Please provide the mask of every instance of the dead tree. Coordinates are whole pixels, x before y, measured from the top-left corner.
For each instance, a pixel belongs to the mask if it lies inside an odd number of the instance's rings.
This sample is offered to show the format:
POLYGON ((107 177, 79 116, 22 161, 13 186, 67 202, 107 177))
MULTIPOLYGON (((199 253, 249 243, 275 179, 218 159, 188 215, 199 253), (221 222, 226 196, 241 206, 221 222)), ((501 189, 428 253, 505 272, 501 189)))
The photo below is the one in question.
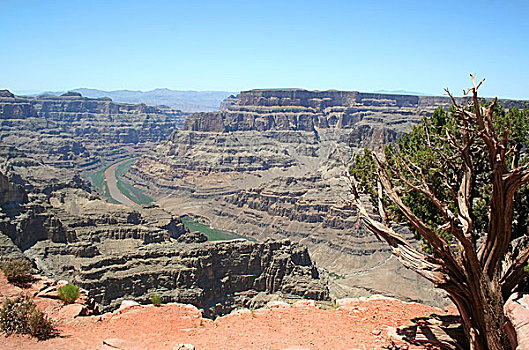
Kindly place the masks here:
POLYGON ((370 196, 378 202, 378 213, 373 215, 359 195, 366 190, 360 185, 360 181, 348 172, 351 185, 352 200, 350 204, 356 208, 365 226, 390 245, 393 253, 405 266, 415 271, 446 291, 460 312, 464 331, 471 349, 508 349, 513 348, 504 328, 506 321, 503 308, 505 300, 526 275, 524 269, 529 259, 529 245, 510 247, 512 239, 514 195, 521 187, 529 182, 529 162, 520 165, 521 146, 509 144, 510 125, 500 131, 492 117, 497 100, 488 106, 481 105, 478 96, 478 90, 483 80, 478 85, 472 75, 473 87, 464 92, 472 97, 467 106, 461 106, 446 89, 453 103, 452 113, 456 124, 457 134, 446 130, 442 137, 443 147, 439 147, 439 138, 436 143, 426 129, 424 142, 437 154, 445 169, 443 186, 451 194, 446 198, 441 198, 428 181, 420 164, 415 164, 405 157, 388 161, 388 156, 373 154, 376 183, 370 196), (472 192, 477 171, 473 152, 476 148, 480 149, 488 164, 491 193, 488 205, 488 224, 485 230, 476 230, 471 208, 473 204, 472 192), (425 197, 442 218, 442 224, 436 227, 424 221, 403 198, 411 190, 425 197), (419 234, 429 247, 428 253, 415 247, 396 231, 388 214, 388 206, 399 212, 409 226, 419 234), (401 170, 406 168, 404 177, 401 170))

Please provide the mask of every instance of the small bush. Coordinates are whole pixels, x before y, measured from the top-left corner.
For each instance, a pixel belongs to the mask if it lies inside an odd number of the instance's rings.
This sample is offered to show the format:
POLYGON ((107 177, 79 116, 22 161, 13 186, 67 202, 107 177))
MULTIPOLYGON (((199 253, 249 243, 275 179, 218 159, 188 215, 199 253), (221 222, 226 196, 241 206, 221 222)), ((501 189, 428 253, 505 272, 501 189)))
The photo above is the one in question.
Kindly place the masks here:
POLYGON ((79 297, 80 293, 80 288, 77 286, 72 284, 68 284, 58 288, 58 297, 66 304, 70 304, 74 302, 79 297))
POLYGON ((22 285, 27 283, 31 281, 32 277, 33 270, 31 264, 28 260, 22 259, 17 259, 13 260, 6 261, 1 264, 1 268, 3 271, 5 276, 9 282, 18 285, 22 285))
POLYGON ((48 319, 44 313, 36 308, 36 304, 32 300, 27 297, 19 297, 13 300, 7 299, 6 298, 0 310, 0 328, 6 337, 15 334, 28 334, 41 340, 47 339, 56 336, 58 333, 52 320, 48 319))
POLYGON ((154 306, 160 306, 162 302, 161 296, 157 295, 153 295, 151 298, 151 301, 154 306))

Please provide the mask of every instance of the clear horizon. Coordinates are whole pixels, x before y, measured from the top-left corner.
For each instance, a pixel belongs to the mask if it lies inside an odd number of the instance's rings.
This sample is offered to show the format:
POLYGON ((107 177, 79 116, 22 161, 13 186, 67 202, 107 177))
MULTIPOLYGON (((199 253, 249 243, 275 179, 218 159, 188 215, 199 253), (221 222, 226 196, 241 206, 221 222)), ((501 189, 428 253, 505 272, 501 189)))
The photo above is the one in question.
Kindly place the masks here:
POLYGON ((0 88, 14 91, 66 91, 78 88, 91 88, 108 91, 125 89, 146 91, 158 88, 199 91, 239 91, 257 88, 281 88, 294 87, 312 90, 349 90, 370 92, 378 90, 401 90, 419 92, 429 95, 441 95, 446 87, 457 95, 470 86, 469 72, 486 79, 481 92, 482 96, 521 99, 529 99, 529 49, 524 43, 529 34, 529 3, 522 1, 479 1, 434 3, 413 1, 367 3, 354 1, 223 1, 151 1, 92 1, 88 3, 58 1, 46 2, 28 1, 23 3, 0 0, 3 4, 0 16, 0 39, 4 47, 0 60, 0 88))

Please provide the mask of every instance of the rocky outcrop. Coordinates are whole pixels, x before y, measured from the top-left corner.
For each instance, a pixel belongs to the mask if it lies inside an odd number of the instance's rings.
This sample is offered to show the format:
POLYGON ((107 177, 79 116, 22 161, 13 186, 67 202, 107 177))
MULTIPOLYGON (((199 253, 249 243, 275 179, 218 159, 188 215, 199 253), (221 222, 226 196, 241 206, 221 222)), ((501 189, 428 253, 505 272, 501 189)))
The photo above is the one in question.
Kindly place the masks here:
POLYGON ((178 237, 187 231, 180 219, 155 206, 146 206, 134 208, 108 203, 92 193, 89 184, 73 170, 57 168, 44 164, 14 148, 0 145, 0 171, 8 175, 0 175, 0 231, 9 237, 19 249, 26 250, 39 242, 72 244, 78 242, 90 243, 107 239, 121 239, 134 238, 146 244, 165 241, 178 237))
POLYGON ((23 187, 19 185, 13 183, 8 180, 7 176, 0 172, 0 206, 2 207, 16 205, 22 203, 24 203, 28 201, 27 195, 23 187))
POLYGON ((142 104, 137 105, 116 103, 108 98, 92 99, 83 97, 77 92, 69 92, 60 96, 46 95, 35 97, 23 97, 4 92, 0 96, 0 136, 5 144, 15 146, 20 150, 33 153, 48 165, 83 170, 94 168, 102 160, 113 160, 122 156, 142 152, 154 144, 163 140, 171 133, 173 129, 181 124, 185 113, 164 107, 160 108, 152 107, 142 104))
MULTIPOLYGON (((436 107, 448 108, 451 104, 451 100, 447 97, 400 95, 369 93, 364 93, 353 91, 310 91, 298 89, 269 89, 244 91, 239 94, 237 98, 231 96, 221 104, 221 111, 210 113, 196 113, 188 117, 184 123, 184 130, 208 132, 220 132, 254 130, 260 131, 275 130, 296 130, 311 131, 324 128, 352 128, 365 119, 370 124, 391 125, 391 129, 398 130, 397 124, 402 123, 417 122, 422 116, 431 114, 436 107)), ((499 100, 506 107, 523 107, 525 101, 499 100)), ((459 98, 459 103, 466 103, 467 99, 459 98)))
POLYGON ((505 302, 504 310, 511 324, 507 329, 507 333, 511 336, 516 337, 517 343, 516 349, 529 349, 529 294, 515 293, 505 302))
POLYGON ((81 265, 79 273, 75 276, 75 282, 90 292, 90 296, 103 305, 104 309, 115 309, 123 299, 132 299, 148 304, 151 294, 159 294, 164 302, 173 301, 192 304, 203 309, 206 317, 226 313, 237 307, 244 306, 260 306, 268 300, 263 294, 278 294, 285 298, 303 298, 326 301, 329 297, 325 282, 320 279, 319 272, 312 263, 306 248, 288 241, 257 243, 240 240, 228 242, 199 244, 194 246, 164 245, 147 246, 139 251, 119 256, 97 257, 81 265))
POLYGON ((168 241, 172 238, 176 239, 187 231, 180 219, 153 205, 133 208, 121 205, 107 203, 102 200, 94 198, 79 190, 66 189, 54 192, 49 199, 50 207, 49 211, 60 220, 64 228, 70 235, 75 237, 74 241, 88 242, 101 241, 108 239, 136 239, 146 244, 168 241))
POLYGON ((195 231, 191 232, 187 232, 181 235, 177 238, 177 242, 182 243, 201 243, 205 242, 209 239, 208 238, 204 233, 198 231, 195 231))
POLYGON ((14 98, 16 96, 8 90, 3 89, 5 90, 0 90, 0 97, 14 98))

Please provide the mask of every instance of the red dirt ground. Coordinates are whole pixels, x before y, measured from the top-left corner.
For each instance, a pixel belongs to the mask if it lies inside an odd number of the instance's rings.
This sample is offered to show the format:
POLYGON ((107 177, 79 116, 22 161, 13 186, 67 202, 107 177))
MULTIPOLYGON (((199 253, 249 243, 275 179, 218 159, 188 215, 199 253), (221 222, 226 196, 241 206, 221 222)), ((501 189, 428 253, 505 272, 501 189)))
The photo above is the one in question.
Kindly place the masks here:
MULTIPOLYGON (((185 343, 192 344, 199 349, 379 349, 391 347, 393 343, 404 348, 422 348, 407 343, 395 335, 395 328, 414 324, 411 320, 418 317, 427 317, 433 314, 446 315, 445 311, 414 303, 405 303, 394 299, 374 297, 362 300, 357 299, 344 302, 337 309, 323 310, 315 307, 309 302, 299 302, 289 306, 277 305, 253 311, 241 310, 215 320, 204 319, 194 306, 179 304, 167 304, 160 307, 148 306, 135 306, 106 315, 72 318, 67 316, 59 301, 47 298, 36 298, 36 303, 54 319, 63 318, 59 323, 60 336, 46 341, 38 341, 27 336, 14 335, 7 338, 0 336, 0 349, 56 349, 60 350, 103 349, 117 349, 103 344, 105 340, 118 338, 122 340, 119 349, 173 349, 174 344, 185 343)), ((38 282, 25 291, 9 285, 0 272, 0 293, 7 298, 24 292, 29 295, 40 289, 38 282)))

